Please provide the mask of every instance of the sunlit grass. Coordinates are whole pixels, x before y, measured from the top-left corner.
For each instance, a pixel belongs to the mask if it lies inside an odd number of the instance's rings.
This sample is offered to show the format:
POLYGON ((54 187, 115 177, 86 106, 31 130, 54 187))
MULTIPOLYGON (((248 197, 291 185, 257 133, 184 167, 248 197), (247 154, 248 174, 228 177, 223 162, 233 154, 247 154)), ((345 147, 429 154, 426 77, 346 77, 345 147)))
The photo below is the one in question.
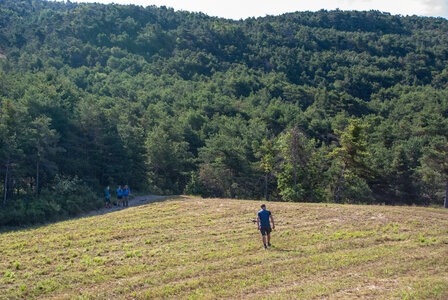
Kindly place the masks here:
POLYGON ((448 292, 448 210, 429 208, 283 203, 268 203, 268 209, 272 211, 278 226, 272 235, 274 245, 266 252, 261 248, 260 236, 253 222, 261 202, 219 199, 179 198, 118 211, 104 215, 68 221, 32 229, 0 234, 0 297, 5 298, 153 298, 275 298, 346 298, 421 299, 432 298, 447 299, 448 292))

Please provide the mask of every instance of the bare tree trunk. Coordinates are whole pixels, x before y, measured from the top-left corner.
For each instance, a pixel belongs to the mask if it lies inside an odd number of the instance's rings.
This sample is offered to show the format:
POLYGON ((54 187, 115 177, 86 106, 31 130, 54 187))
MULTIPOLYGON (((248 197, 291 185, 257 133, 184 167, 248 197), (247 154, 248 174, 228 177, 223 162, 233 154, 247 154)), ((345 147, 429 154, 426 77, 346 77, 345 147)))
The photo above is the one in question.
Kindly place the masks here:
POLYGON ((8 182, 7 187, 8 187, 7 192, 9 198, 13 198, 14 196, 14 177, 10 174, 11 170, 9 170, 8 178, 8 182))
POLYGON ((265 199, 267 202, 269 197, 268 194, 268 173, 265 173, 265 199))
POLYGON ((345 163, 341 174, 340 180, 339 178, 338 183, 337 191, 335 197, 335 203, 339 203, 340 195, 342 191, 342 187, 344 183, 345 179, 346 164, 345 166, 345 163))
POLYGON ((298 185, 297 184, 297 160, 295 156, 294 157, 294 164, 293 162, 294 166, 294 186, 298 185))
POLYGON ((448 179, 446 179, 445 195, 444 202, 444 208, 448 208, 448 179))
POLYGON ((39 195, 39 160, 37 160, 36 167, 36 197, 40 196, 39 195))
POLYGON ((299 145, 298 138, 298 128, 297 126, 293 128, 291 135, 291 148, 293 164, 294 172, 294 186, 298 185, 297 184, 297 162, 298 158, 297 157, 297 153, 299 145))
POLYGON ((8 177, 9 173, 9 160, 6 165, 5 177, 4 184, 4 191, 3 202, 3 206, 7 205, 6 204, 7 196, 8 177))

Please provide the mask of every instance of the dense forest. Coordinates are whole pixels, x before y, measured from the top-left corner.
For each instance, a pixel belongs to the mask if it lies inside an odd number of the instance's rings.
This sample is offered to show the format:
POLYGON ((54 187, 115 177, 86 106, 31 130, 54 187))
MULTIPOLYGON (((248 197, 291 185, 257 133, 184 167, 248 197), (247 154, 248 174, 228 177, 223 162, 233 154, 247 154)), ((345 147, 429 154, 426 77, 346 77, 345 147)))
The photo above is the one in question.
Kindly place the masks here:
POLYGON ((443 205, 448 186, 448 21, 440 18, 403 17, 377 12, 335 11, 301 12, 235 21, 154 6, 81 4, 35 0, 2 0, 0 6, 0 177, 1 187, 0 224, 19 224, 49 220, 79 213, 102 205, 102 191, 106 185, 129 184, 133 189, 160 194, 191 194, 213 197, 264 199, 280 201, 426 205, 443 205))

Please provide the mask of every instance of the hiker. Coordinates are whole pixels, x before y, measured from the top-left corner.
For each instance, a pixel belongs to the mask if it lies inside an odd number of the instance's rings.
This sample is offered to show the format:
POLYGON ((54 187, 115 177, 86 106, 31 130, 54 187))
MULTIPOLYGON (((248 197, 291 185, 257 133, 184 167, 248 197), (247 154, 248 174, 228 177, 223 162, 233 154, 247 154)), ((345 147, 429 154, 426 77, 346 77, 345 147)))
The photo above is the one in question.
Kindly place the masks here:
POLYGON ((107 208, 111 208, 112 206, 111 207, 110 194, 110 188, 108 185, 104 191, 104 194, 106 205, 105 207, 107 208))
POLYGON ((270 234, 273 228, 275 230, 275 226, 273 217, 270 211, 266 210, 266 206, 267 205, 263 204, 261 205, 261 209, 258 213, 257 216, 257 220, 258 228, 261 232, 264 249, 267 249, 268 246, 271 246, 270 241, 270 234), (270 220, 272 223, 272 229, 270 225, 270 224, 270 220), (267 245, 266 242, 266 234, 267 236, 267 245))
POLYGON ((121 187, 121 185, 119 185, 116 191, 117 195, 117 206, 120 206, 120 203, 122 203, 123 191, 121 187))
POLYGON ((128 207, 129 206, 128 202, 128 198, 130 194, 130 187, 129 189, 128 185, 125 185, 125 186, 123 190, 123 198, 124 196, 123 202, 124 206, 128 207))

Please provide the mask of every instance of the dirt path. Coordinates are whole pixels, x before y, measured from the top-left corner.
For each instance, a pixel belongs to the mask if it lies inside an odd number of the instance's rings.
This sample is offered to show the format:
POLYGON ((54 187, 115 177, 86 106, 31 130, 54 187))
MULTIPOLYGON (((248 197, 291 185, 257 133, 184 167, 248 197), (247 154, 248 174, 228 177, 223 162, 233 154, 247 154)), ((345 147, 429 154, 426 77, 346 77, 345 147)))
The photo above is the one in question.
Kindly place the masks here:
POLYGON ((77 217, 76 218, 76 219, 81 218, 88 217, 105 214, 116 211, 124 209, 131 207, 142 205, 154 202, 162 201, 172 197, 173 196, 168 196, 148 195, 139 195, 141 196, 137 196, 130 198, 128 207, 125 207, 120 206, 118 207, 113 205, 112 208, 103 208, 86 213, 83 214, 77 217))

